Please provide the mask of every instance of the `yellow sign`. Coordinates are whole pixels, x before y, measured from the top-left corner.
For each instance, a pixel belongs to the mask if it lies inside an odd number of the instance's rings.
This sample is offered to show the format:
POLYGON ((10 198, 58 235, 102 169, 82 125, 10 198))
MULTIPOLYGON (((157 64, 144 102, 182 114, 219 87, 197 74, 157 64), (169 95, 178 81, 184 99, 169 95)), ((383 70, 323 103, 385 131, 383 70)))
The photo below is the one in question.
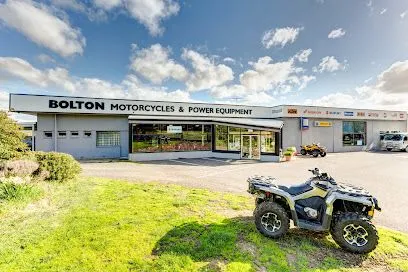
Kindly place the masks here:
POLYGON ((332 127, 332 122, 326 121, 315 121, 314 126, 319 127, 332 127))

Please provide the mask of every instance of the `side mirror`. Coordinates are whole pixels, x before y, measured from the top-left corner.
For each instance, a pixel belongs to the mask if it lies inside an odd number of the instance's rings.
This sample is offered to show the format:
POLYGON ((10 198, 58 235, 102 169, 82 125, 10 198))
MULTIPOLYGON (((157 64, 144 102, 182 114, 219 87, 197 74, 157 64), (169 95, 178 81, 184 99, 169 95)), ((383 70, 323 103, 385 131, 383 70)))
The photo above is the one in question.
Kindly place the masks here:
POLYGON ((404 141, 408 141, 408 136, 405 136, 403 140, 404 141))

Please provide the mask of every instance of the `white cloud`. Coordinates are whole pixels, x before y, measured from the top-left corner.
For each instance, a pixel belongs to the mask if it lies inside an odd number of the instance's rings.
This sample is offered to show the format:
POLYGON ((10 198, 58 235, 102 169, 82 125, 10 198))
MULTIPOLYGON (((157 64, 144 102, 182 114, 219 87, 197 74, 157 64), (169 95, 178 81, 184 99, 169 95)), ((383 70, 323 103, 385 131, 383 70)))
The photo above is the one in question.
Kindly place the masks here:
POLYGON ((403 93, 408 94, 408 60, 403 61, 399 61, 394 63, 387 69, 380 74, 377 78, 378 82, 377 84, 377 88, 382 91, 389 94, 394 93, 398 94, 399 93, 403 93))
POLYGON ((86 6, 82 3, 78 2, 75 0, 51 0, 51 3, 55 6, 63 8, 70 9, 75 11, 84 12, 86 11, 86 6))
POLYGON ((62 19, 53 14, 51 10, 45 6, 28 0, 7 0, 4 4, 0 4, 0 17, 8 26, 17 30, 37 44, 47 48, 65 57, 77 54, 82 54, 85 46, 85 39, 82 35, 79 29, 76 29, 71 26, 68 21, 62 19))
POLYGON ((40 62, 45 63, 54 63, 56 62, 55 59, 54 59, 50 56, 46 54, 41 54, 37 56, 37 58, 40 62))
POLYGON ((404 19, 407 13, 407 11, 405 11, 400 14, 401 19, 404 19))
POLYGON ((326 71, 329 72, 334 72, 340 70, 345 70, 346 66, 346 64, 345 63, 341 63, 333 56, 327 56, 323 58, 318 66, 319 67, 315 67, 312 69, 316 72, 318 72, 322 73, 326 71))
POLYGON ((339 29, 335 29, 330 32, 328 36, 329 39, 334 39, 343 37, 346 33, 346 31, 341 28, 337 28, 339 29))
POLYGON ((33 67, 31 64, 24 60, 19 58, 0 57, 0 78, 14 77, 25 80, 25 81, 38 86, 43 87, 47 87, 47 79, 43 72, 33 67))
POLYGON ((104 9, 102 9, 98 7, 88 6, 79 0, 51 0, 51 3, 54 8, 57 8, 65 10, 69 10, 85 14, 91 22, 92 21, 103 21, 107 20, 107 15, 104 9))
POLYGON ((149 32, 153 35, 157 35, 162 34, 164 30, 160 25, 161 21, 173 15, 177 14, 180 8, 179 4, 171 0, 126 0, 126 6, 128 10, 132 17, 136 19, 148 28, 149 32))
POLYGON ((387 8, 383 8, 380 12, 379 14, 382 15, 387 12, 387 8))
POLYGON ((296 59, 300 62, 308 62, 308 59, 312 52, 312 49, 308 48, 310 49, 306 49, 301 51, 297 53, 294 57, 296 59))
POLYGON ((262 38, 262 43, 264 47, 268 49, 274 46, 279 46, 283 47, 287 44, 289 43, 293 43, 297 38, 299 34, 299 33, 303 28, 284 27, 286 28, 281 28, 271 29, 265 32, 262 38))
POLYGON ((173 0, 93 0, 95 5, 96 6, 107 11, 111 10, 114 8, 119 8, 127 11, 129 15, 138 21, 146 27, 151 35, 155 36, 159 35, 163 33, 164 29, 161 25, 162 21, 178 13, 180 9, 179 4, 173 0))
POLYGON ((240 81, 243 86, 250 90, 261 91, 269 90, 275 88, 284 88, 286 83, 289 81, 291 75, 295 74, 295 68, 293 64, 293 60, 290 60, 282 62, 272 62, 272 59, 268 56, 259 58, 257 62, 249 62, 253 69, 254 70, 248 70, 240 75, 240 81))
POLYGON ((0 110, 7 110, 9 105, 8 106, 9 102, 9 93, 4 91, 0 90, 0 110))
POLYGON ((356 101, 354 97, 352 95, 344 93, 339 92, 326 95, 316 100, 308 99, 305 102, 306 105, 320 106, 333 107, 350 107, 354 105, 356 101))
POLYGON ((234 85, 226 86, 227 85, 219 86, 215 87, 211 89, 210 94, 214 97, 219 99, 234 98, 240 98, 245 96, 248 94, 248 90, 242 85, 238 84, 232 84, 234 85))
POLYGON ((222 60, 225 62, 230 62, 228 63, 235 64, 236 62, 236 60, 230 57, 227 57, 222 60))
POLYGON ((150 47, 138 50, 135 50, 134 55, 132 58, 131 69, 139 74, 145 78, 156 84, 159 84, 168 79, 173 78, 177 80, 182 81, 186 80, 188 73, 186 69, 181 65, 177 63, 174 59, 170 59, 171 50, 168 48, 163 47, 159 44, 155 44, 150 47))
POLYGON ((98 7, 102 8, 106 10, 110 10, 121 5, 121 0, 93 0, 95 5, 98 7))
POLYGON ((379 74, 374 82, 370 85, 366 84, 358 87, 355 90, 356 94, 361 101, 365 101, 376 107, 380 107, 382 108, 387 107, 387 109, 408 110, 408 60, 403 61, 398 61, 394 63, 388 68, 379 74))
POLYGON ((210 58, 195 51, 187 49, 183 49, 182 58, 187 61, 191 62, 191 65, 194 71, 195 72, 191 73, 187 81, 185 82, 187 87, 189 91, 195 91, 209 89, 213 87, 222 85, 234 79, 234 74, 231 68, 223 64, 217 64, 212 60, 210 58))
MULTIPOLYGON (((128 75, 124 81, 119 84, 96 78, 86 78, 74 77, 70 75, 68 70, 58 67, 51 69, 47 69, 41 70, 34 67, 25 60, 17 58, 0 58, 0 78, 12 82, 17 79, 52 92, 63 93, 67 92, 72 95, 76 95, 96 97, 117 98, 125 98, 161 100, 184 101, 191 100, 188 92, 179 90, 175 91, 167 91, 166 88, 145 85, 140 82, 135 75, 128 75)), ((1 97, 5 96, 2 93, 1 97)))

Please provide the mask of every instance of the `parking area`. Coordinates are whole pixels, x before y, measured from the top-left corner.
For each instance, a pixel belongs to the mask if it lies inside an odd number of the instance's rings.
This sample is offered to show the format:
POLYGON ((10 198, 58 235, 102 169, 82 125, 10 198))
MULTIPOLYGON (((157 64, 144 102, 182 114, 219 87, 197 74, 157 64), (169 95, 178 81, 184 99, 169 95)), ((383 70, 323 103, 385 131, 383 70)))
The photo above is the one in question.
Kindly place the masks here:
POLYGON ((375 223, 391 228, 408 232, 408 153, 400 152, 380 152, 374 153, 356 152, 328 154, 326 158, 299 157, 289 162, 277 163, 246 160, 232 160, 215 158, 185 159, 145 162, 133 162, 121 161, 117 162, 97 161, 81 162, 83 169, 83 175, 125 179, 133 181, 153 181, 177 184, 193 187, 206 188, 211 190, 224 191, 245 194, 247 187, 246 178, 252 175, 268 175, 277 178, 281 184, 286 185, 298 184, 306 180, 311 175, 307 170, 317 167, 330 174, 339 182, 348 183, 364 187, 379 199, 383 211, 375 216, 375 223))

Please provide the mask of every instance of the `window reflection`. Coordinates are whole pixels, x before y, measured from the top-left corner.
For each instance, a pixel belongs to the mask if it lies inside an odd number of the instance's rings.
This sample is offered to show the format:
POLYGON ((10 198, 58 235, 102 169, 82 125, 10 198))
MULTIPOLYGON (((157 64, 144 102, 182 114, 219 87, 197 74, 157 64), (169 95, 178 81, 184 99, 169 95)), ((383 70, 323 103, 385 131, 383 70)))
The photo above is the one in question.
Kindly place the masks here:
POLYGON ((193 124, 134 124, 132 132, 133 139, 132 144, 132 152, 161 152, 184 151, 190 151, 211 150, 211 125, 193 124))

